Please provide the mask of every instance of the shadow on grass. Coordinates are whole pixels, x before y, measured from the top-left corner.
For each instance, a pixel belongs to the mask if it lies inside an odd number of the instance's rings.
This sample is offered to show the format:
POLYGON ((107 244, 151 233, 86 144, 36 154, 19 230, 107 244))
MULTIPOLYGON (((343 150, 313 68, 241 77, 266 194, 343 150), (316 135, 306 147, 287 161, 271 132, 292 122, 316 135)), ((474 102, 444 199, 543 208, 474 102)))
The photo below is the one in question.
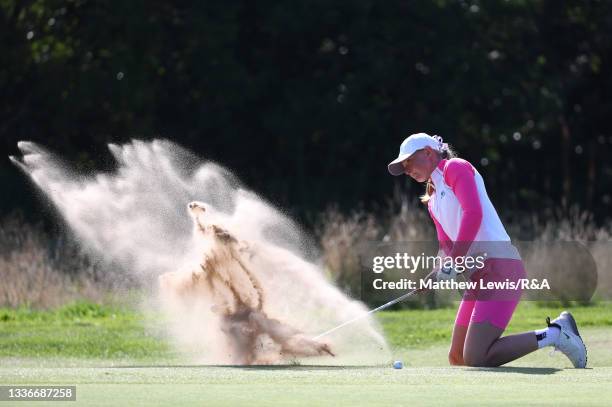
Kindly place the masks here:
POLYGON ((323 370, 340 370, 363 369, 377 369, 385 366, 359 365, 346 365, 342 366, 338 365, 156 365, 152 364, 150 365, 127 365, 102 367, 106 369, 127 369, 132 368, 136 369, 153 368, 206 368, 229 368, 247 370, 296 370, 300 371, 323 370))
POLYGON ((466 368, 463 370, 476 371, 484 371, 508 373, 530 374, 535 375, 551 375, 563 370, 558 368, 551 368, 529 367, 480 367, 478 368, 466 368))

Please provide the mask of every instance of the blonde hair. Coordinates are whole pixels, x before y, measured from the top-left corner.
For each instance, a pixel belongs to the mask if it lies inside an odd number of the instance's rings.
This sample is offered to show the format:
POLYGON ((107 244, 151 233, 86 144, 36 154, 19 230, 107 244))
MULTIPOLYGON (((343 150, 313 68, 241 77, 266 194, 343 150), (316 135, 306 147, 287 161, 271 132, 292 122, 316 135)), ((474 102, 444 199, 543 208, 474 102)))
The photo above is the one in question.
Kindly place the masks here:
MULTIPOLYGON (((425 193, 420 197, 420 201, 426 205, 432 195, 435 191, 434 185, 430 178, 426 181, 425 186, 425 193)), ((445 144, 441 151, 437 152, 441 159, 449 159, 457 157, 457 155, 450 145, 445 144)))

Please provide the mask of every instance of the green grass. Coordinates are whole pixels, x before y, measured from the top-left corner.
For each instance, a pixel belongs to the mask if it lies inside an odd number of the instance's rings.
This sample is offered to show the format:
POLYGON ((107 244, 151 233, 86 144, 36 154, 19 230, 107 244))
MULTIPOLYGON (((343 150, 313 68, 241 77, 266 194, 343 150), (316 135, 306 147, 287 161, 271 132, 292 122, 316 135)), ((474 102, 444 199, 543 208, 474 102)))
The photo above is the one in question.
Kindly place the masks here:
MULTIPOLYGON (((53 357, 72 358, 150 360, 176 358, 175 354, 160 334, 161 328, 154 315, 144 316, 135 311, 123 308, 104 306, 82 302, 70 304, 52 311, 38 311, 25 308, 15 309, 0 309, 0 357, 22 357, 45 358, 53 357)), ((433 310, 411 310, 380 312, 377 316, 383 327, 390 345, 395 349, 419 349, 449 342, 456 309, 449 308, 433 310)), ((520 304, 508 329, 509 334, 543 327, 545 316, 555 317, 562 308, 541 307, 528 302, 520 304)), ((612 308, 608 302, 590 306, 582 306, 570 308, 581 327, 612 327, 612 308)))
MULTIPOLYGON (((52 311, 14 310, 0 309, 0 384, 25 385, 77 385, 77 401, 66 405, 249 405, 312 405, 488 405, 495 404, 518 405, 608 405, 612 395, 612 310, 608 302, 588 307, 572 307, 589 351, 589 369, 568 369, 569 363, 562 354, 549 355, 549 351, 537 351, 502 368, 484 369, 447 366, 446 355, 455 309, 427 310, 411 310, 379 313, 378 317, 382 323, 392 348, 393 358, 403 360, 406 368, 398 371, 387 366, 292 366, 242 367, 200 366, 181 362, 157 332, 146 327, 156 323, 155 316, 146 316, 124 309, 77 303, 52 311)), ((525 302, 519 305, 508 332, 530 330, 543 326, 545 315, 556 316, 562 308, 548 308, 525 302)), ((58 402, 37 402, 30 404, 58 406, 58 402)))
POLYGON ((0 309, 0 357, 61 357, 68 358, 149 359, 171 354, 170 346, 153 333, 146 329, 146 317, 130 310, 87 303, 73 303, 52 311, 39 311, 26 308, 14 309, 0 309))
POLYGON ((0 367, 0 375, 3 383, 20 384, 71 384, 77 387, 77 402, 68 405, 106 406, 135 405, 159 406, 166 405, 233 405, 322 406, 326 405, 343 406, 367 405, 372 406, 403 405, 572 405, 607 405, 612 396, 612 368, 601 368, 586 370, 571 369, 510 367, 489 369, 435 367, 402 369, 358 367, 308 367, 298 366, 245 368, 233 367, 107 367, 54 369, 50 368, 14 368, 0 367))

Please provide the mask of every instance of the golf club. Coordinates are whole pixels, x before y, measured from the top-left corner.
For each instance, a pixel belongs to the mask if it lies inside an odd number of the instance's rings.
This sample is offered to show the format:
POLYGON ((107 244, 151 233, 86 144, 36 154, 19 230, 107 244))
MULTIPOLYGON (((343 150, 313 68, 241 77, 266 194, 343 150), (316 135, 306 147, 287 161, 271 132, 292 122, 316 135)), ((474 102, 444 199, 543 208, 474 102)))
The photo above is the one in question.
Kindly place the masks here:
MULTIPOLYGON (((311 339, 316 340, 331 333, 368 316, 389 307, 410 297, 417 292, 424 291, 423 289, 415 289, 391 301, 358 316, 339 325, 316 336, 311 339)), ((424 279, 429 279, 436 270, 432 270, 424 279)))

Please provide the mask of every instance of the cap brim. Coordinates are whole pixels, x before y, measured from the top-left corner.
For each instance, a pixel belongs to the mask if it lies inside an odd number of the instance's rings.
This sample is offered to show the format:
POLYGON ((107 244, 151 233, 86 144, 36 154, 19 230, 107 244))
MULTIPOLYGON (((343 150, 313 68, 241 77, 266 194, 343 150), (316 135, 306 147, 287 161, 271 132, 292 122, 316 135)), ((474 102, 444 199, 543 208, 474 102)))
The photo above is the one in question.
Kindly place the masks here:
POLYGON ((388 164, 388 170, 390 174, 394 176, 398 176, 404 174, 405 170, 402 164, 403 161, 411 156, 411 154, 406 154, 398 156, 395 160, 388 164))

